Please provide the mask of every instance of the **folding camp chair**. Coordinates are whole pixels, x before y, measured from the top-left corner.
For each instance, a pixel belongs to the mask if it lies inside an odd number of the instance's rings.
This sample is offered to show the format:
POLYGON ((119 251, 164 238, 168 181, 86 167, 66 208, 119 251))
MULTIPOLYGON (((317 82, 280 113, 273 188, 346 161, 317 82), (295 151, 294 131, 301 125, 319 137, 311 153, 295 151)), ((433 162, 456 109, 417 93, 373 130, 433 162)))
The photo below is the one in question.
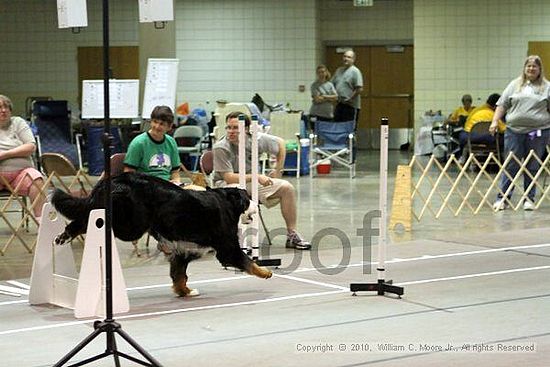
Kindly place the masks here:
POLYGON ((33 111, 32 120, 37 130, 37 143, 39 156, 45 153, 60 153, 68 159, 75 167, 82 168, 82 161, 80 145, 81 134, 75 134, 75 144, 72 140, 72 133, 70 117, 70 112, 68 108, 67 101, 36 101, 33 105, 33 111))
MULTIPOLYGON (((19 233, 23 229, 28 230, 31 219, 36 225, 40 225, 33 213, 33 209, 39 203, 38 198, 29 203, 26 197, 19 194, 20 189, 25 180, 21 180, 16 187, 12 187, 5 178, 0 176, 0 182, 4 188, 0 193, 0 197, 3 202, 0 206, 0 218, 4 221, 11 231, 11 235, 0 250, 0 254, 4 255, 7 249, 15 239, 18 239, 28 252, 31 253, 36 243, 36 238, 32 244, 27 243, 27 240, 19 233), (15 211, 21 213, 21 217, 16 224, 8 214, 15 211)), ((45 195, 46 184, 42 187, 37 187, 39 192, 45 195)), ((34 180, 33 185, 38 184, 34 180)))
POLYGON ((335 122, 322 121, 318 120, 315 124, 314 133, 310 137, 312 144, 310 148, 310 175, 311 177, 318 166, 329 161, 343 166, 349 169, 350 178, 355 177, 355 159, 354 155, 355 121, 335 122))
POLYGON ((494 137, 489 135, 489 128, 492 121, 480 121, 473 125, 469 134, 468 133, 467 147, 468 153, 469 153, 486 158, 492 151, 495 155, 500 163, 501 160, 499 139, 501 138, 497 132, 494 137))
POLYGON ((271 114, 271 121, 269 133, 284 139, 287 147, 287 161, 282 171, 286 171, 295 172, 297 178, 299 179, 302 168, 301 158, 302 156, 300 140, 300 133, 301 113, 286 113, 280 112, 271 114), (295 166, 292 164, 287 165, 292 159, 288 158, 295 154, 295 166), (289 149, 288 146, 293 146, 296 148, 289 149))

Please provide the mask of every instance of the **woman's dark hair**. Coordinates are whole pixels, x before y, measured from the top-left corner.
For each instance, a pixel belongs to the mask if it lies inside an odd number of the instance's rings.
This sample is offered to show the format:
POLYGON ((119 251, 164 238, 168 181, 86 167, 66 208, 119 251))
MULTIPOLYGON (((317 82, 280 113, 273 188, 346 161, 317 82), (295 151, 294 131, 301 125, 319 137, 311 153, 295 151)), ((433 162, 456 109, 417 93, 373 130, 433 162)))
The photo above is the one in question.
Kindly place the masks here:
POLYGON ((486 102, 486 103, 492 107, 496 107, 496 104, 499 98, 500 98, 500 94, 496 93, 494 93, 489 96, 486 102))
POLYGON ((165 122, 169 124, 169 126, 172 126, 174 120, 174 116, 172 110, 167 106, 156 106, 151 113, 151 119, 159 120, 165 122))

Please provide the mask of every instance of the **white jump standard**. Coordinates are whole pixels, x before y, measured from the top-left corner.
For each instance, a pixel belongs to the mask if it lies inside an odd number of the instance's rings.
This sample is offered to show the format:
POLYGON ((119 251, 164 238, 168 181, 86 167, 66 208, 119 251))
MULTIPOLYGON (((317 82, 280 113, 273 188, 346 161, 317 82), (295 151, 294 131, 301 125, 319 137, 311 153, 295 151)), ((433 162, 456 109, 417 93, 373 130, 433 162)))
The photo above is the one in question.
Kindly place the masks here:
MULTIPOLYGON (((251 143, 251 197, 252 201, 258 204, 258 211, 259 209, 258 184, 258 141, 257 137, 258 129, 258 116, 252 115, 251 123, 249 128, 251 143)), ((259 252, 259 213, 257 212, 252 216, 251 251, 253 261, 260 266, 272 266, 277 267, 281 265, 281 259, 260 259, 259 252)), ((239 145, 238 149, 239 169, 239 187, 246 190, 246 136, 245 115, 240 115, 238 120, 239 126, 239 145)), ((248 252, 248 247, 246 243, 245 238, 241 238, 241 248, 244 252, 248 252)), ((270 235, 266 231, 266 236, 270 235)), ((242 230, 241 233, 247 233, 242 230)), ((268 237, 269 244, 271 242, 268 237)))
POLYGON ((381 125, 380 152, 380 169, 379 192, 379 209, 380 213, 379 230, 378 257, 378 264, 377 268, 378 278, 378 283, 354 283, 350 284, 350 290, 355 296, 357 291, 377 291, 377 295, 384 295, 386 292, 398 295, 399 297, 405 293, 402 287, 392 285, 392 280, 385 281, 385 267, 387 236, 387 178, 388 156, 388 141, 389 127, 387 118, 381 118, 381 125))

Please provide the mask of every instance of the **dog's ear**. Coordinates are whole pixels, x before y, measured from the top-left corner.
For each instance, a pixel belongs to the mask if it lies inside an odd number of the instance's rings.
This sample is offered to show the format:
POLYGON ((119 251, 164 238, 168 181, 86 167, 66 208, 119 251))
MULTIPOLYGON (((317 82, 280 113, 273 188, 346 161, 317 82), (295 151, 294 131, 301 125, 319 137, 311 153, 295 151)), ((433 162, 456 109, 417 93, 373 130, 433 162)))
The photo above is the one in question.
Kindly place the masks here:
POLYGON ((250 204, 250 199, 246 190, 241 189, 237 188, 231 188, 228 193, 228 197, 231 201, 234 207, 238 212, 240 214, 247 210, 250 204))

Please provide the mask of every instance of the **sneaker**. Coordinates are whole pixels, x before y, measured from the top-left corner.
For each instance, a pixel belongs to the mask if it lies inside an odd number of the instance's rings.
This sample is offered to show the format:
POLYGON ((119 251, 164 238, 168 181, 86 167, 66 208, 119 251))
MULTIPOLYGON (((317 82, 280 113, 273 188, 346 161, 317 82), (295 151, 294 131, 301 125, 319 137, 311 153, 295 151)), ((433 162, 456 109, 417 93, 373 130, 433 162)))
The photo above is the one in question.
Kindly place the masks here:
POLYGON ((287 235, 287 240, 285 246, 287 248, 292 248, 300 250, 310 250, 311 248, 311 244, 303 239, 301 237, 297 232, 293 231, 287 235))
POLYGON ((527 199, 525 199, 523 203, 523 209, 526 211, 533 211, 535 209, 535 205, 534 204, 531 200, 527 199))
POLYGON ((498 211, 505 210, 507 207, 508 206, 504 198, 498 198, 493 205, 493 209, 494 211, 498 211))

